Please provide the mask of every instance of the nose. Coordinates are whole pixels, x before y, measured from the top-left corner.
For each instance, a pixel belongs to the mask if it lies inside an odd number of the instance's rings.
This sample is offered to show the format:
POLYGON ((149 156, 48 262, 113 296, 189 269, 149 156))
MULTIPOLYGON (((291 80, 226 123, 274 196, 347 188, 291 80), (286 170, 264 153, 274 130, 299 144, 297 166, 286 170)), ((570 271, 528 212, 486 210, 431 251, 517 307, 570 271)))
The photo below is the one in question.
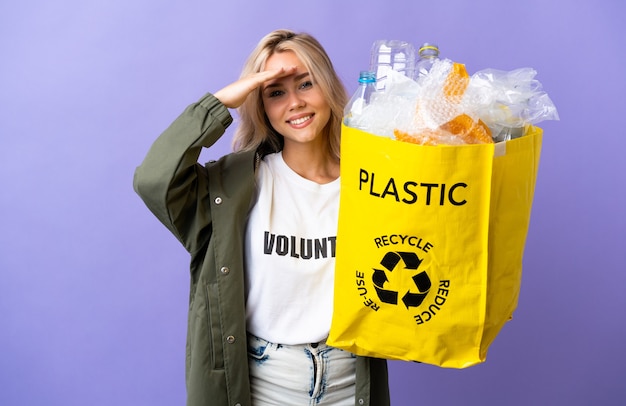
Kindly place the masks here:
POLYGON ((290 110, 296 110, 305 106, 306 103, 298 93, 299 92, 292 92, 290 96, 289 103, 290 110))

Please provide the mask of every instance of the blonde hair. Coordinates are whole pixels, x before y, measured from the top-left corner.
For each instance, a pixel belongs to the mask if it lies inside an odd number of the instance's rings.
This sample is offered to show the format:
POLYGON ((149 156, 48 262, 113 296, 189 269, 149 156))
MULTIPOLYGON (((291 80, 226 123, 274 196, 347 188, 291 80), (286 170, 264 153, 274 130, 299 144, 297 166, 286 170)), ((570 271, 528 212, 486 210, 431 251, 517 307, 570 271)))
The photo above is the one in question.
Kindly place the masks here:
MULTIPOLYGON (((315 84, 321 91, 330 107, 331 113, 325 132, 328 142, 329 154, 339 159, 340 151, 340 135, 343 110, 348 98, 345 88, 338 76, 327 53, 319 42, 313 37, 306 33, 296 33, 290 30, 280 29, 272 32, 262 38, 247 60, 242 70, 241 77, 262 71, 268 58, 275 53, 291 51, 298 57, 310 74, 315 84)), ((262 154, 281 151, 284 141, 282 136, 272 127, 265 113, 261 92, 258 88, 252 92, 238 109, 240 123, 234 134, 233 147, 234 151, 251 150, 258 150, 262 154)))

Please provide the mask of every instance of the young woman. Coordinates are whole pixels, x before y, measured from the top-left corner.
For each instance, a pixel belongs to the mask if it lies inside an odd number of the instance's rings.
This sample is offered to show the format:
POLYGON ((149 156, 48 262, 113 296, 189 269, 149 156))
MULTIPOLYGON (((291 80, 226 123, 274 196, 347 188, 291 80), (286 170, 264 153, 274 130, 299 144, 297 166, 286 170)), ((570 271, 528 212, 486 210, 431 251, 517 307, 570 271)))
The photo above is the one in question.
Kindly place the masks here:
POLYGON ((389 405, 386 361, 356 356, 325 344, 332 316, 334 260, 339 191, 339 146, 342 111, 348 97, 322 45, 308 34, 277 29, 263 38, 250 56, 239 80, 189 106, 154 143, 141 166, 136 169, 134 187, 151 211, 163 222, 191 254, 191 281, 187 352, 187 405, 389 405), (210 147, 233 121, 228 109, 238 108, 241 122, 234 136, 234 152, 204 166, 196 163, 202 147, 210 147))

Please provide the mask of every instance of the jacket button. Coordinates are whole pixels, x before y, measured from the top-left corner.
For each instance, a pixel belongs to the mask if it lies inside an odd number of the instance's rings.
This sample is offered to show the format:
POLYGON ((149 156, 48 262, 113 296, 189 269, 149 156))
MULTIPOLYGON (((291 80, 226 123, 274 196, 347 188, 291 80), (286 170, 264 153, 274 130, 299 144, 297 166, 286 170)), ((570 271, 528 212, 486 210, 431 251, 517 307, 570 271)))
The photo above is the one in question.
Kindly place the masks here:
POLYGON ((234 336, 231 335, 227 337, 226 340, 229 344, 233 344, 235 341, 236 340, 234 336))
POLYGON ((358 400, 359 405, 363 405, 365 402, 364 403, 364 399, 361 398, 361 399, 358 400))
POLYGON ((215 203, 219 205, 220 204, 222 203, 222 198, 220 197, 216 197, 214 201, 215 203))
POLYGON ((231 270, 227 267, 221 267, 220 271, 221 271, 222 274, 228 274, 230 271, 231 270))

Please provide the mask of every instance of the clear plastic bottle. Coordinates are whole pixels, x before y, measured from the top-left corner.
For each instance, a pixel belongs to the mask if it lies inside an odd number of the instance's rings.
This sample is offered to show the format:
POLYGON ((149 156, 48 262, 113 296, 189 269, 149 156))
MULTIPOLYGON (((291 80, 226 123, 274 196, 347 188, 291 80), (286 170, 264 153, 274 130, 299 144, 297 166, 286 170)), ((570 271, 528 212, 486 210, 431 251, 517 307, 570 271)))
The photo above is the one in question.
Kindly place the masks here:
POLYGON ((427 75, 435 61, 439 59, 439 49, 437 45, 430 43, 424 43, 419 49, 418 54, 419 56, 415 68, 415 75, 414 79, 419 81, 419 78, 427 75))
POLYGON ((388 70, 394 70, 401 73, 410 78, 414 77, 416 54, 415 48, 411 43, 400 40, 378 40, 373 43, 371 50, 370 71, 374 71, 376 78, 376 86, 379 91, 385 90, 385 82, 388 70))
POLYGON ((359 77, 359 86, 344 109, 344 124, 348 126, 363 129, 365 129, 362 118, 364 108, 368 105, 373 94, 377 92, 376 85, 376 77, 374 72, 368 71, 361 71, 359 77))

